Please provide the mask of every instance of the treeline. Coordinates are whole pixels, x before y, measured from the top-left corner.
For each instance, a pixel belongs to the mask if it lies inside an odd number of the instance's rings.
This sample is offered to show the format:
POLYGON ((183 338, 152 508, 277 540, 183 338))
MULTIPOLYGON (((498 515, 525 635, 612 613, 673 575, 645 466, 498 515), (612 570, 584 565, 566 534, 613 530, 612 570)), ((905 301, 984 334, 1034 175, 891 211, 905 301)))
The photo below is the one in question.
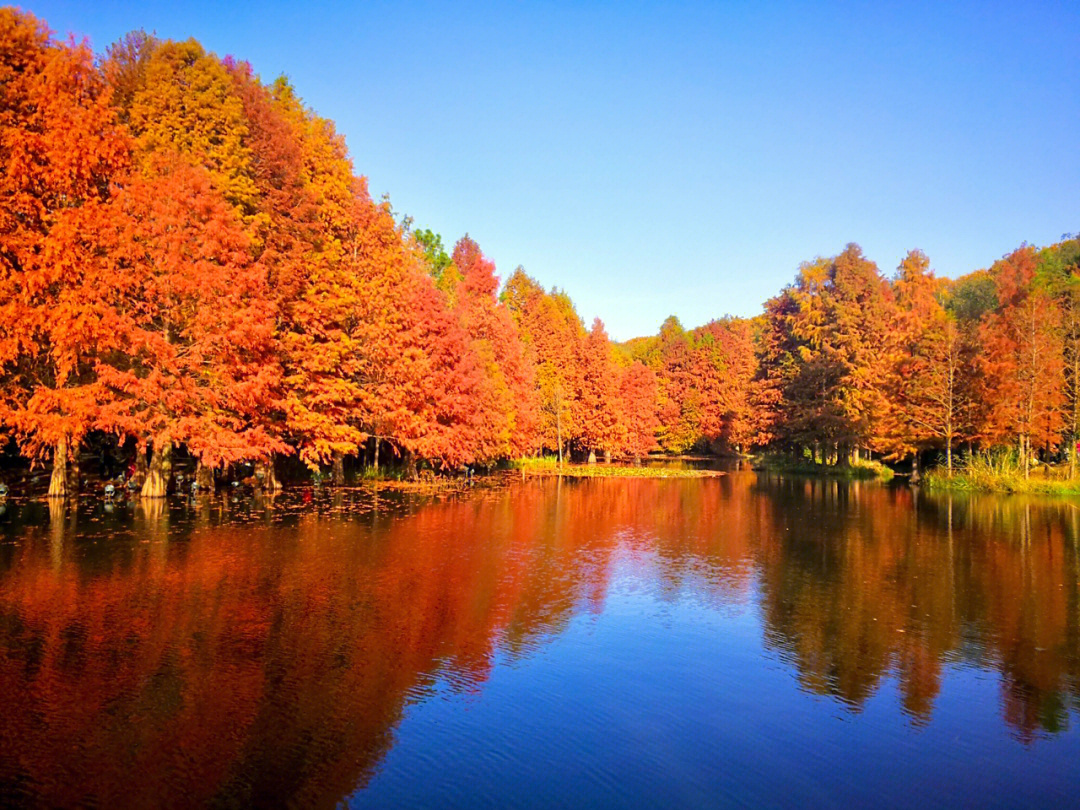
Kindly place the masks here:
POLYGON ((1080 314, 1076 239, 1041 250, 1025 246, 986 270, 955 281, 935 279, 925 256, 915 250, 888 279, 853 244, 837 257, 809 262, 757 319, 722 319, 688 332, 672 317, 655 336, 613 345, 599 319, 587 330, 566 293, 545 290, 518 267, 501 290, 494 266, 467 235, 449 251, 438 236, 372 199, 332 124, 306 107, 285 78, 264 84, 246 63, 208 53, 198 44, 130 34, 97 59, 86 46, 57 40, 30 14, 3 8, 0 26, 0 424, 25 458, 52 465, 51 495, 76 487, 79 449, 108 439, 134 458, 145 496, 165 494, 175 447, 197 460, 199 483, 211 486, 213 470, 246 460, 266 487, 275 488, 275 458, 290 456, 343 480, 346 461, 451 470, 529 454, 635 459, 653 450, 737 452, 763 446, 843 464, 865 452, 893 461, 940 449, 948 467, 957 447, 1014 446, 1024 460, 1054 457, 1080 434, 1080 314))
POLYGON ((598 321, 588 333, 565 295, 545 292, 520 272, 499 301, 495 267, 466 235, 448 256, 438 236, 396 220, 388 203, 374 203, 332 124, 306 108, 285 79, 263 84, 246 63, 217 58, 195 42, 162 41, 140 33, 127 36, 98 61, 86 46, 54 40, 43 23, 23 12, 0 10, 0 393, 0 420, 25 457, 54 463, 49 494, 64 495, 80 445, 114 435, 142 465, 150 451, 143 495, 165 494, 172 451, 180 445, 199 462, 198 480, 209 485, 211 470, 240 461, 257 461, 259 478, 273 488, 275 455, 294 455, 313 468, 332 463, 339 475, 348 455, 448 470, 541 451, 639 455, 655 447, 655 380, 649 369, 617 354, 598 321))
POLYGON ((834 258, 804 264, 795 282, 765 304, 758 348, 757 395, 766 415, 761 441, 844 461, 868 450, 888 460, 913 458, 916 471, 923 451, 936 450, 951 475, 956 450, 1013 448, 1026 477, 1033 461, 1053 462, 1068 457, 1070 478, 1074 475, 1080 428, 1080 241, 1073 237, 1041 250, 1025 245, 993 264, 989 271, 979 271, 953 281, 935 278, 924 253, 910 251, 890 280, 852 244, 834 258))
POLYGON ((625 347, 657 374, 660 446, 671 453, 696 448, 724 452, 759 446, 823 464, 848 464, 870 454, 889 462, 912 460, 917 475, 921 457, 934 454, 951 474, 956 453, 1010 448, 1027 475, 1033 461, 1068 461, 1070 478, 1076 474, 1076 443, 1080 436, 1080 239, 1070 238, 1044 249, 1023 246, 985 269, 954 280, 936 278, 924 253, 912 250, 889 279, 853 243, 837 256, 803 263, 794 282, 766 303, 764 313, 753 320, 723 319, 688 332, 672 317, 657 336, 630 341, 625 347))

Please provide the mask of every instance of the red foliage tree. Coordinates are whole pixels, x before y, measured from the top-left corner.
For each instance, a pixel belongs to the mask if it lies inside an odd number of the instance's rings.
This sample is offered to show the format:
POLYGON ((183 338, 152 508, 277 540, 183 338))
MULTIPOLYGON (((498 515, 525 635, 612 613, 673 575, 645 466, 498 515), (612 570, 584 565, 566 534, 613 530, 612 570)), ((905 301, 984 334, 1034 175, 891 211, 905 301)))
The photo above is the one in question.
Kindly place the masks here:
POLYGON ((243 459, 264 458, 285 446, 267 430, 259 414, 270 403, 279 377, 272 344, 272 315, 262 269, 251 260, 246 236, 234 211, 213 188, 207 171, 176 158, 158 163, 154 176, 132 179, 113 202, 113 214, 95 240, 107 247, 90 267, 95 276, 84 288, 83 304, 87 311, 100 312, 104 323, 95 367, 101 403, 96 423, 104 429, 135 438, 140 446, 152 445, 155 455, 142 494, 155 497, 166 493, 172 447, 181 442, 203 463, 211 467, 243 459))
POLYGON ((538 449, 554 451, 562 461, 564 448, 581 437, 582 409, 581 393, 583 386, 580 345, 585 339, 584 327, 568 296, 560 291, 546 292, 519 268, 508 281, 503 296, 517 326, 518 334, 526 353, 526 360, 535 368, 535 393, 538 417, 535 441, 538 449))
POLYGON ((618 400, 619 383, 616 366, 612 357, 612 348, 602 322, 596 318, 581 348, 582 387, 581 394, 581 413, 582 443, 588 452, 590 461, 595 461, 595 452, 600 451, 609 459, 612 454, 620 452, 626 442, 627 427, 620 420, 620 404, 618 400))
POLYGON ((888 445, 893 456, 914 455, 917 470, 919 450, 929 447, 942 447, 945 451, 947 473, 952 475, 954 447, 959 438, 968 434, 971 416, 972 357, 971 344, 967 333, 954 315, 946 311, 940 300, 941 285, 934 277, 925 254, 912 250, 901 263, 894 285, 896 301, 900 310, 900 353, 886 431, 888 445))
POLYGON ((76 256, 61 249, 71 238, 76 221, 92 221, 104 215, 112 177, 126 166, 129 144, 116 123, 107 87, 94 67, 92 54, 87 46, 53 42, 46 27, 32 16, 12 9, 0 10, 0 304, 0 368, 3 374, 0 399, 0 420, 16 434, 23 452, 36 460, 53 450, 54 465, 50 496, 63 496, 67 490, 67 459, 93 424, 96 406, 91 389, 94 327, 79 301, 89 282, 76 256))
POLYGON ((479 428, 477 458, 486 461, 522 455, 532 447, 537 415, 533 370, 527 362, 510 313, 496 298, 498 284, 494 264, 485 258, 476 243, 466 235, 456 245, 451 259, 461 276, 456 293, 455 309, 463 327, 471 339, 471 348, 484 372, 485 384, 481 399, 476 403, 479 428))
POLYGON ((623 444, 621 450, 634 459, 638 459, 659 447, 656 437, 660 422, 657 412, 657 383, 655 373, 642 363, 634 361, 621 370, 618 383, 619 420, 625 430, 623 444))
POLYGON ((984 378, 984 399, 991 404, 986 434, 993 441, 1004 441, 1009 434, 1015 438, 1026 478, 1033 453, 1040 448, 1049 451, 1058 446, 1062 428, 1061 407, 1064 401, 1063 381, 1063 345, 1060 330, 1061 311, 1051 296, 1036 284, 1037 261, 1034 250, 1026 245, 996 263, 991 271, 997 287, 999 309, 985 314, 980 332, 984 378))

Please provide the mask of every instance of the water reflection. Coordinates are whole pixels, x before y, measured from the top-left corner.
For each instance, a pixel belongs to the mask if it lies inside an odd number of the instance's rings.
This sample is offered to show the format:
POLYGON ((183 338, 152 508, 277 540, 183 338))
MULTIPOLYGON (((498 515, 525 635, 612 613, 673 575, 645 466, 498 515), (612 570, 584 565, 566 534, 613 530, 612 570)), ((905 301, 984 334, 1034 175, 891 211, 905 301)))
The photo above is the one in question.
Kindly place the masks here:
POLYGON ((856 711, 887 675, 898 677, 905 707, 917 724, 929 722, 945 663, 963 661, 1001 673, 1003 718, 1021 740, 1030 741, 1038 731, 1054 732, 1066 727, 1069 711, 1080 706, 1080 646, 1078 612, 1080 513, 1072 503, 989 496, 930 495, 904 487, 890 488, 838 482, 801 480, 765 482, 773 509, 773 526, 758 545, 768 643, 796 665, 804 688, 837 697, 856 711))
POLYGON ((296 498, 232 501, 232 495, 161 504, 12 505, 0 521, 0 804, 154 806, 179 795, 189 804, 333 806, 368 781, 393 743, 394 730, 411 704, 429 699, 437 682, 480 694, 497 661, 528 657, 583 614, 601 614, 616 575, 662 603, 689 600, 707 610, 759 610, 766 647, 794 670, 800 687, 857 713, 888 678, 897 680, 903 709, 915 725, 930 724, 946 668, 962 664, 998 674, 1001 686, 1000 718, 1021 742, 1063 730, 1080 705, 1079 509, 1067 504, 1014 499, 935 497, 905 488, 745 475, 698 481, 537 481, 440 501, 406 499, 376 506, 370 493, 327 494, 316 512, 296 498))

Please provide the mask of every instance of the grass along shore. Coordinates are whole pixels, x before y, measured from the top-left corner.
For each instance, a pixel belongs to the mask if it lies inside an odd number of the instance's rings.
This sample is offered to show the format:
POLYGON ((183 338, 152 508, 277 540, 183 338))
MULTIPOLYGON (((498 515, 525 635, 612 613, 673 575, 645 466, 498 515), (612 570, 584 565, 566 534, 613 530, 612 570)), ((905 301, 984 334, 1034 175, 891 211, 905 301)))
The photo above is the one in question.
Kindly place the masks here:
POLYGON ((795 459, 787 455, 777 454, 763 454, 751 457, 751 466, 756 471, 825 476, 852 480, 857 479, 874 479, 887 481, 895 477, 892 469, 878 461, 861 459, 847 464, 827 464, 816 462, 809 458, 795 459))
POLYGON ((960 459, 955 466, 951 477, 944 468, 934 468, 927 472, 922 483, 929 489, 936 490, 988 492, 1054 495, 1080 495, 1080 477, 1070 477, 1068 464, 1060 465, 1034 464, 1027 477, 1015 452, 989 454, 979 453, 960 459))
POLYGON ((520 471, 523 476, 556 476, 580 478, 711 478, 723 476, 724 472, 715 470, 662 466, 632 466, 621 463, 607 463, 601 462, 586 464, 565 462, 560 465, 556 457, 545 456, 541 458, 529 457, 514 460, 511 464, 512 468, 520 471))

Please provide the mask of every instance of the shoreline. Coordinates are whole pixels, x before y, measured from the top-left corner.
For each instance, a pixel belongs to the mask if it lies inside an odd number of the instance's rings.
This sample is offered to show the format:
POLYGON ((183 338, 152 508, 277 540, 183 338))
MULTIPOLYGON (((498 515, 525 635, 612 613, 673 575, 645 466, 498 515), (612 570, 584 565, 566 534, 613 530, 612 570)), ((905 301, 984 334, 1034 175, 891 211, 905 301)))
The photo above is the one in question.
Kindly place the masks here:
POLYGON ((927 472, 920 485, 937 492, 957 492, 1008 495, 1033 495, 1057 497, 1080 496, 1080 477, 1072 480, 1045 477, 1041 472, 1035 473, 1026 479, 1020 476, 1006 474, 993 476, 981 475, 975 476, 955 471, 951 478, 944 473, 936 471, 927 472))
POLYGON ((788 457, 771 455, 751 457, 750 466, 756 472, 765 472, 785 474, 807 475, 850 480, 873 480, 888 481, 893 479, 897 474, 883 463, 875 461, 860 461, 853 464, 831 465, 804 460, 794 460, 788 457))
POLYGON ((708 478, 716 478, 728 475, 724 471, 701 469, 672 469, 661 467, 626 467, 619 465, 596 464, 592 465, 576 465, 566 464, 560 467, 556 465, 532 467, 521 467, 522 478, 528 476, 545 477, 594 478, 650 478, 661 479, 680 478, 685 479, 708 478))

